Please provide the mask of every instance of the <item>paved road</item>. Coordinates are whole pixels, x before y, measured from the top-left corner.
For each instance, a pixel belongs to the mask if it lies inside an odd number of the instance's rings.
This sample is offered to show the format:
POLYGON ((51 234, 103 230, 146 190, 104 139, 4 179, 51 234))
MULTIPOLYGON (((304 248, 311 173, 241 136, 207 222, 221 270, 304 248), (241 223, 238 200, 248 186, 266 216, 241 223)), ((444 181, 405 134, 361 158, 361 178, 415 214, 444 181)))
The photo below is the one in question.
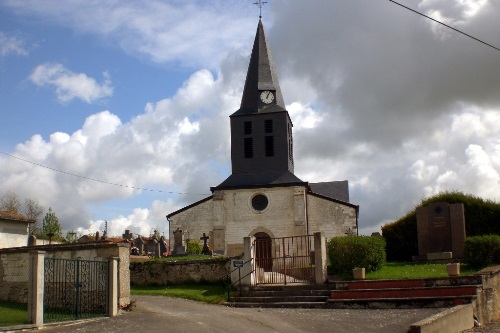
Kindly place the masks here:
POLYGON ((251 309, 235 308, 206 304, 187 300, 156 296, 134 296, 136 306, 129 312, 113 318, 105 318, 68 325, 45 327, 42 332, 47 333, 55 332, 62 333, 123 333, 132 332, 136 333, 159 332, 241 332, 257 333, 278 332, 288 333, 309 332, 324 332, 347 333, 359 332, 382 333, 407 333, 410 324, 437 313, 440 309, 406 309, 374 310, 364 309, 348 310, 326 309, 265 309, 255 308, 251 309))

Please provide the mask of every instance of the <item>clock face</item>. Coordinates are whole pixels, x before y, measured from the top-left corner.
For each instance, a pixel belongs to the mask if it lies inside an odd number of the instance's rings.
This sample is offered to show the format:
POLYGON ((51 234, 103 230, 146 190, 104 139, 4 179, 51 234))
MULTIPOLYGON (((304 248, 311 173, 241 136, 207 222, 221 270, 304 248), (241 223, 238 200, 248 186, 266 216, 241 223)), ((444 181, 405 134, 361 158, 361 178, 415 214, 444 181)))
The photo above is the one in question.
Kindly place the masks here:
POLYGON ((270 91, 266 91, 268 90, 264 91, 260 94, 260 97, 263 103, 268 104, 270 104, 274 99, 274 94, 270 91))

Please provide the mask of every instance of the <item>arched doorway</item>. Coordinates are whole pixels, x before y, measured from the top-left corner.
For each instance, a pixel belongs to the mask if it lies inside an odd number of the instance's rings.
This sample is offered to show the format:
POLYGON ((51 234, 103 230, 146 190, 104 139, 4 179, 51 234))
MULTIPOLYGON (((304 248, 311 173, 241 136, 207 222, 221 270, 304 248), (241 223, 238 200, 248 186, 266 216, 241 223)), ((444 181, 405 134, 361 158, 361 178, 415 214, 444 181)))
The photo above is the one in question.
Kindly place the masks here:
POLYGON ((260 267, 264 269, 264 271, 271 271, 273 266, 272 251, 272 239, 267 233, 263 232, 259 232, 254 235, 255 239, 255 260, 257 267, 260 267))

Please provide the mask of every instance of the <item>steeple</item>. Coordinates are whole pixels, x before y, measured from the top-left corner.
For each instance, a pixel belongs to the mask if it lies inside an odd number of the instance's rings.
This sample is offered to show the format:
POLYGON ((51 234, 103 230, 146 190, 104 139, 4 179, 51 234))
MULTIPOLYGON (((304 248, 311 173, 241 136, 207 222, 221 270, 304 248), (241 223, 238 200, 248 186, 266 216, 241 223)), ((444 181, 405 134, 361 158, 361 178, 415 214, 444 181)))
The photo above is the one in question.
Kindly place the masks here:
POLYGON ((212 190, 251 188, 306 185, 307 184, 294 175, 292 124, 283 99, 270 49, 264 31, 262 21, 259 19, 241 102, 240 108, 230 116, 231 130, 231 153, 232 173, 227 179, 212 190))
POLYGON ((240 109, 231 116, 247 115, 255 113, 285 111, 285 105, 276 73, 274 64, 269 46, 265 34, 262 22, 263 21, 259 20, 248 69, 241 102, 240 109), (260 95, 264 91, 270 91, 274 96, 274 101, 268 104, 262 102, 260 95))

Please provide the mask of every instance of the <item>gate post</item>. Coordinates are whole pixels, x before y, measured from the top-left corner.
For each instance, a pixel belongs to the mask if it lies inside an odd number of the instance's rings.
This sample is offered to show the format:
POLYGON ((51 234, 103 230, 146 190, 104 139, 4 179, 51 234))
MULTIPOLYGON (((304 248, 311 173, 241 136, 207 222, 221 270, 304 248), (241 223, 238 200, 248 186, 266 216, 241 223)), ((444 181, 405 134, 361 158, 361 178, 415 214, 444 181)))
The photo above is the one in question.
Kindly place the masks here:
POLYGON ((254 266, 254 251, 253 247, 254 243, 254 237, 244 237, 244 250, 243 259, 246 264, 242 268, 242 272, 240 273, 244 276, 241 280, 241 285, 252 285, 255 279, 255 272, 252 273, 254 266))
POLYGON ((109 267, 108 280, 108 288, 109 292, 108 297, 108 316, 112 317, 117 315, 118 311, 118 265, 119 257, 110 257, 108 260, 109 267))
POLYGON ((43 309, 44 287, 44 263, 45 251, 35 251, 29 251, 29 255, 28 300, 28 321, 38 327, 43 327, 43 309))
POLYGON ((328 277, 327 272, 327 256, 325 235, 324 232, 315 232, 314 235, 315 264, 315 284, 323 284, 327 281, 328 277))

